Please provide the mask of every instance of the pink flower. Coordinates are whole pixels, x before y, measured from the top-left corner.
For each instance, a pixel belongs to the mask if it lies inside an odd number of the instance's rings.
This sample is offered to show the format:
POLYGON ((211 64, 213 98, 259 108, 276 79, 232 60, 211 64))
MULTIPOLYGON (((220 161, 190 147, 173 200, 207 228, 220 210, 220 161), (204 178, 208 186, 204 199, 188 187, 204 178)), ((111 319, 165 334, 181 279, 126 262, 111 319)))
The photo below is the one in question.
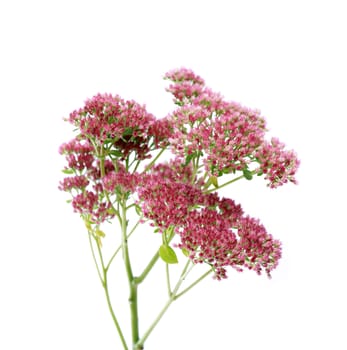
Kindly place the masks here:
POLYGON ((110 203, 100 198, 100 194, 96 192, 90 191, 84 191, 74 196, 72 200, 72 205, 75 212, 89 216, 93 222, 99 224, 114 217, 115 215, 111 209, 112 208, 110 203))
POLYGON ((59 152, 65 155, 68 166, 63 171, 69 175, 60 182, 59 189, 71 193, 73 210, 83 215, 88 215, 94 223, 101 223, 116 216, 111 204, 117 200, 119 194, 135 194, 135 203, 141 208, 144 218, 161 231, 172 228, 179 240, 175 247, 185 250, 194 263, 205 263, 211 266, 217 279, 226 278, 228 266, 240 271, 246 268, 260 274, 264 272, 269 276, 281 257, 281 243, 270 235, 259 221, 244 214, 243 209, 231 199, 221 198, 215 193, 206 193, 206 179, 240 171, 250 180, 254 174, 263 175, 272 189, 290 181, 296 183, 295 174, 300 163, 294 151, 286 150, 284 144, 274 137, 269 143, 265 138, 266 123, 260 112, 226 100, 218 93, 205 86, 204 80, 189 69, 182 68, 168 72, 164 77, 172 82, 167 90, 174 95, 174 102, 179 106, 164 119, 156 119, 142 106, 133 101, 125 101, 117 95, 99 94, 86 101, 84 107, 71 113, 68 120, 79 128, 79 136, 60 147, 59 152), (164 163, 148 165, 140 174, 139 161, 150 158, 152 150, 166 148, 172 151, 176 158, 164 163))
POLYGON ((182 68, 178 69, 174 69, 170 71, 165 74, 164 79, 168 79, 174 82, 183 82, 188 81, 194 84, 204 85, 204 80, 199 76, 195 74, 192 70, 185 68, 182 68))
POLYGON ((202 192, 191 184, 187 183, 177 182, 170 179, 166 179, 156 175, 148 175, 143 181, 142 186, 138 188, 139 204, 145 217, 153 222, 153 225, 162 229, 168 229, 171 225, 176 226, 183 222, 187 217, 191 208, 204 200, 202 192))
POLYGON ((145 108, 134 101, 125 101, 117 95, 105 94, 98 94, 85 102, 85 106, 71 113, 68 120, 80 129, 81 137, 93 140, 97 145, 112 144, 115 150, 121 155, 121 159, 126 159, 131 152, 135 151, 138 159, 143 159, 148 158, 151 147, 156 146, 165 139, 168 131, 159 130, 161 126, 167 129, 167 120, 157 121, 153 115, 147 112, 145 108), (152 144, 152 138, 154 138, 154 144, 152 144))
POLYGON ((102 180, 103 188, 110 193, 113 193, 117 191, 134 192, 140 180, 140 175, 137 173, 130 173, 123 170, 117 171, 113 171, 107 174, 102 180))
MULTIPOLYGON (((192 211, 178 231, 181 237, 181 242, 178 246, 183 249, 187 250, 191 259, 196 263, 207 263, 214 269, 215 277, 218 279, 227 278, 226 267, 230 266, 234 268, 238 271, 242 271, 243 267, 253 270, 259 274, 264 270, 269 277, 271 271, 276 267, 281 256, 281 245, 279 241, 275 240, 266 231, 264 227, 255 219, 241 216, 242 210, 231 211, 229 218, 226 212, 222 213, 210 208, 206 207, 200 210, 196 210, 192 211)), ((235 209, 235 203, 231 204, 235 209)))
POLYGON ((86 169, 91 169, 94 159, 93 153, 94 149, 92 145, 90 144, 89 140, 85 140, 81 141, 75 138, 67 143, 62 144, 59 149, 59 153, 65 155, 68 162, 68 167, 75 170, 82 171, 86 169))
POLYGON ((169 115, 173 131, 169 140, 172 151, 182 158, 187 160, 198 156, 203 161, 207 174, 215 176, 221 176, 226 173, 232 173, 252 169, 260 175, 264 173, 272 188, 279 186, 289 181, 296 183, 295 176, 299 163, 294 151, 284 151, 284 145, 274 138, 270 144, 265 140, 266 122, 258 110, 253 110, 231 101, 225 101, 221 95, 206 87, 203 80, 191 71, 186 69, 170 71, 165 77, 173 82, 168 89, 175 97, 175 103, 180 106, 169 115))
POLYGON ((284 150, 285 145, 275 138, 272 138, 271 143, 265 142, 259 148, 255 153, 255 156, 260 165, 258 172, 265 174, 265 179, 269 181, 268 186, 272 188, 275 188, 289 182, 297 183, 297 180, 295 178, 295 174, 297 170, 300 163, 294 151, 290 151, 284 150))
MULTIPOLYGON (((110 212, 111 205, 106 199, 104 195, 104 189, 102 183, 100 167, 100 161, 95 155, 95 150, 89 140, 79 140, 76 138, 64 144, 59 148, 59 152, 65 155, 68 165, 63 172, 76 175, 72 176, 68 176, 61 181, 58 188, 63 191, 69 192, 72 196, 72 204, 74 211, 83 214, 88 214, 95 223, 100 223, 115 216, 110 212)), ((109 160, 104 160, 105 175, 114 171, 114 164, 109 160)))
POLYGON ((157 164, 152 168, 150 173, 152 177, 154 176, 162 180, 166 180, 174 182, 191 183, 193 181, 196 186, 200 188, 203 186, 203 181, 196 178, 193 179, 193 169, 191 164, 184 165, 184 161, 180 158, 176 157, 168 162, 162 163, 157 164))
POLYGON ((70 191, 73 189, 81 189, 83 190, 85 188, 89 185, 89 180, 84 176, 72 176, 74 177, 70 177, 64 178, 62 182, 60 182, 60 184, 59 189, 65 191, 70 191))

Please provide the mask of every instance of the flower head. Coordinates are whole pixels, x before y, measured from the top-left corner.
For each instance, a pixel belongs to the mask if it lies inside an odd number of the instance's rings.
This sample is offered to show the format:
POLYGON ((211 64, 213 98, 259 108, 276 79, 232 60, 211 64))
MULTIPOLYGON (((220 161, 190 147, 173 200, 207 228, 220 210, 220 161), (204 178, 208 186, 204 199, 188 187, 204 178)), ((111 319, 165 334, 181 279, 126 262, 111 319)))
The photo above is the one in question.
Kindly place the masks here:
POLYGON ((153 115, 147 112, 145 107, 134 101, 125 101, 119 95, 114 96, 110 94, 98 94, 86 101, 84 107, 74 111, 70 115, 68 119, 71 123, 78 127, 80 131, 80 137, 93 140, 96 145, 111 144, 113 148, 119 155, 123 159, 127 158, 130 153, 134 151, 139 160, 148 158, 151 147, 159 147, 161 143, 165 141, 169 132, 168 120, 156 120, 153 115))
POLYGON ((258 110, 247 108, 238 103, 226 100, 219 94, 206 87, 204 81, 190 70, 182 69, 169 72, 165 77, 173 82, 167 90, 174 95, 174 101, 179 107, 169 115, 173 131, 169 139, 172 150, 181 158, 189 160, 198 157, 202 160, 205 166, 205 171, 211 176, 221 176, 226 173, 233 173, 250 169, 260 175, 265 173, 265 179, 269 180, 270 187, 274 188, 288 181, 295 182, 295 173, 298 167, 299 163, 294 152, 284 150, 284 144, 273 138, 270 144, 265 138, 266 128, 266 120, 258 110))
POLYGON ((265 179, 268 180, 268 187, 275 188, 289 182, 297 183, 295 175, 300 163, 295 152, 291 150, 289 151, 284 149, 285 145, 276 138, 272 138, 270 143, 265 141, 254 154, 260 165, 257 171, 261 173, 265 174, 265 179))

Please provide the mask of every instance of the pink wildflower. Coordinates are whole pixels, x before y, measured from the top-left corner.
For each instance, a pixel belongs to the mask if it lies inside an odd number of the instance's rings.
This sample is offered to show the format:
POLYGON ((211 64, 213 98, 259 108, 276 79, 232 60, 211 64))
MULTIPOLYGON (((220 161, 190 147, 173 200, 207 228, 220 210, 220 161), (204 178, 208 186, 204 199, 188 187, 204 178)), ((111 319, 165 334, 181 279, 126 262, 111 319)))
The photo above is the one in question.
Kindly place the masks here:
POLYGON ((150 148, 152 147, 152 138, 154 138, 154 143, 157 147, 167 134, 159 131, 155 123, 164 126, 165 121, 157 122, 152 114, 148 113, 145 108, 134 101, 126 101, 118 96, 114 96, 110 94, 98 94, 91 99, 87 100, 84 107, 71 113, 68 120, 79 128, 81 133, 81 137, 94 140, 98 146, 108 142, 113 145, 115 150, 120 154, 122 159, 126 159, 132 151, 136 151, 137 159, 141 160, 149 157, 150 148))
POLYGON ((99 224, 114 217, 115 215, 111 209, 112 207, 110 203, 102 200, 101 199, 99 194, 95 192, 89 191, 84 191, 74 196, 72 200, 72 205, 75 212, 89 216, 93 222, 99 224))
POLYGON ((65 154, 68 162, 68 167, 71 169, 75 169, 81 171, 87 169, 91 169, 94 159, 93 153, 94 149, 88 140, 80 141, 75 138, 67 143, 62 144, 59 149, 59 154, 65 154))
POLYGON ((231 260, 232 262, 241 263, 247 268, 256 271, 259 275, 263 268, 269 276, 271 271, 278 265, 278 261, 281 257, 281 244, 279 240, 274 240, 272 236, 267 233, 265 227, 258 222, 260 221, 249 217, 244 217, 239 222, 237 228, 237 233, 240 238, 236 247, 235 248, 235 253, 231 260))
MULTIPOLYGON (((72 195, 72 204, 74 211, 84 214, 88 214, 94 222, 99 223, 111 218, 115 215, 110 212, 111 204, 105 200, 104 191, 101 180, 100 161, 96 158, 94 148, 88 140, 82 140, 74 139, 69 142, 64 144, 59 148, 59 152, 65 156, 69 166, 64 170, 69 174, 74 173, 80 175, 70 176, 63 179, 58 186, 60 190, 68 192, 72 195)), ((104 160, 104 169, 106 175, 114 170, 114 164, 109 160, 104 160)))
POLYGON ((298 183, 295 178, 295 174, 297 170, 300 163, 294 151, 290 151, 284 150, 285 145, 275 138, 272 138, 271 143, 265 142, 262 145, 255 153, 255 156, 260 164, 258 171, 265 174, 265 179, 269 181, 268 186, 272 188, 275 188, 284 184, 289 181, 294 183, 298 183))
POLYGON ((207 174, 220 177, 223 173, 233 173, 240 171, 248 170, 251 163, 260 163, 260 169, 257 170, 258 174, 264 173, 266 179, 270 180, 270 187, 276 187, 288 181, 296 182, 294 175, 299 163, 293 151, 284 151, 284 145, 274 138, 270 144, 265 140, 266 122, 258 110, 253 110, 234 102, 224 101, 221 95, 204 86, 204 81, 189 70, 183 69, 169 72, 165 77, 173 82, 167 90, 175 96, 175 103, 180 106, 169 116, 172 121, 173 132, 169 140, 173 151, 180 157, 187 160, 198 157, 203 161, 207 174))
POLYGON ((194 84, 198 84, 202 85, 204 84, 204 80, 199 76, 195 74, 192 70, 184 68, 179 68, 181 69, 176 69, 172 70, 165 74, 164 78, 170 80, 174 82, 180 82, 189 81, 194 84))
POLYGON ((76 189, 83 189, 87 187, 89 183, 89 180, 84 176, 72 176, 74 177, 70 177, 64 178, 62 182, 60 182, 60 184, 59 189, 65 191, 69 191, 75 188, 76 189))
MULTIPOLYGON (((267 233, 264 227, 255 219, 241 216, 243 210, 233 211, 229 212, 230 216, 229 218, 226 212, 220 213, 207 207, 200 210, 195 210, 191 212, 183 224, 179 229, 181 240, 179 247, 185 249, 189 252, 191 259, 196 263, 200 263, 205 262, 213 267, 216 279, 226 278, 226 267, 230 266, 234 268, 238 271, 242 271, 243 266, 260 274, 264 270, 270 277, 270 272, 276 267, 281 256, 281 245, 279 241, 273 240, 272 236, 267 233)), ((237 208, 233 202, 232 207, 237 208)), ((222 200, 221 205, 225 204, 222 200)))
POLYGON ((190 184, 177 182, 154 175, 149 175, 143 182, 142 186, 138 188, 139 203, 145 217, 153 222, 153 224, 161 229, 168 229, 171 225, 176 226, 183 222, 188 216, 190 208, 203 201, 203 195, 201 191, 190 184))
POLYGON ((244 172, 245 178, 248 170, 250 179, 253 174, 264 175, 271 188, 277 187, 287 182, 296 182, 295 175, 299 162, 294 152, 286 150, 283 143, 274 138, 269 142, 265 141, 266 123, 259 111, 247 108, 235 102, 225 101, 223 97, 206 86, 203 79, 190 70, 183 68, 166 73, 165 78, 172 82, 167 90, 173 95, 178 108, 165 118, 157 120, 135 101, 125 101, 117 95, 99 94, 86 101, 84 107, 71 113, 68 120, 79 128, 80 134, 73 140, 61 146, 59 152, 65 155, 68 165, 64 172, 71 175, 60 182, 59 189, 71 193, 73 210, 90 217, 93 222, 100 223, 113 217, 112 203, 119 193, 136 193, 138 197, 137 204, 141 207, 144 218, 162 231, 172 226, 180 241, 176 246, 188 252, 190 258, 196 263, 206 263, 211 266, 217 279, 227 278, 227 266, 241 271, 245 268, 270 275, 281 257, 281 243, 273 238, 258 220, 245 215, 240 205, 227 198, 221 198, 215 193, 204 193, 206 180, 210 176, 221 176, 226 173, 244 172), (150 157, 153 150, 166 147, 172 150, 176 158, 165 163, 147 166, 142 174, 137 173, 139 161, 150 157), (128 170, 133 165, 134 173, 128 170), (200 178, 201 168, 205 170, 200 178))
POLYGON ((118 190, 128 192, 126 191, 134 192, 139 182, 140 176, 138 173, 130 173, 123 170, 120 171, 113 171, 107 174, 102 180, 103 186, 106 191, 113 193, 118 190))
POLYGON ((175 182, 190 183, 194 180, 194 182, 198 187, 203 185, 202 180, 197 180, 196 176, 193 180, 193 169, 191 164, 185 165, 183 160, 178 157, 168 162, 158 164, 154 166, 151 170, 150 174, 154 175, 158 177, 162 180, 167 180, 175 182))

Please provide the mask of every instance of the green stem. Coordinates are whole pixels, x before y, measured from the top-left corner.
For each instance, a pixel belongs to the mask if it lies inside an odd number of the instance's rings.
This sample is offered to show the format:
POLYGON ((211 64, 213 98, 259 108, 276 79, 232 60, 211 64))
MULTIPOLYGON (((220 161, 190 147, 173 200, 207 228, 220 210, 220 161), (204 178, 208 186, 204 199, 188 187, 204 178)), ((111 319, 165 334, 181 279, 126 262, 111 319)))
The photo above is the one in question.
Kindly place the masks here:
POLYGON ((97 270, 98 275, 103 286, 104 282, 104 281, 102 277, 98 263, 96 259, 95 253, 92 241, 92 235, 88 230, 88 236, 91 250, 93 259, 94 262, 97 270))
POLYGON ((154 158, 145 168, 145 172, 146 172, 151 169, 152 165, 153 166, 157 160, 162 154, 166 149, 166 147, 165 147, 160 150, 160 151, 154 158))
POLYGON ((146 267, 143 271, 140 276, 135 278, 136 283, 139 284, 143 282, 143 281, 151 270, 157 261, 158 261, 159 257, 159 251, 157 251, 152 258, 146 267))
POLYGON ((216 188, 213 188, 209 190, 204 192, 206 194, 216 191, 226 186, 243 178, 244 178, 244 175, 242 175, 229 181, 221 185, 216 188))
POLYGON ((193 168, 194 168, 191 180, 192 184, 195 182, 195 179, 197 175, 199 167, 200 156, 198 155, 195 160, 193 158, 193 168))
POLYGON ((124 336, 122 332, 119 324, 114 312, 111 302, 109 294, 108 285, 107 275, 107 271, 108 270, 104 269, 104 283, 103 285, 107 301, 108 307, 115 325, 122 343, 124 350, 128 350, 128 347, 125 340, 124 336))
MULTIPOLYGON (((191 262, 191 260, 188 260, 175 287, 171 294, 170 298, 168 300, 153 322, 136 345, 135 349, 138 350, 143 349, 143 345, 146 340, 163 316, 171 304, 176 298, 177 293, 181 285, 188 274, 191 270, 191 269, 192 268, 188 269, 191 262)), ((192 267, 194 266, 193 264, 192 267)))
MULTIPOLYGON (((108 287, 107 270, 105 267, 104 261, 100 247, 97 241, 96 242, 96 243, 101 264, 103 273, 103 280, 100 274, 99 275, 100 278, 102 282, 102 285, 104 289, 106 297, 108 307, 117 330, 124 349, 124 350, 128 350, 128 346, 127 345, 122 331, 113 309, 110 298, 109 293, 108 287)), ((93 256, 96 262, 94 251, 92 248, 93 256)), ((99 268, 98 271, 99 273, 99 268)))
POLYGON ((187 292, 196 285, 200 282, 206 277, 214 270, 212 269, 210 269, 188 287, 185 289, 180 293, 175 296, 175 300, 176 300, 187 292))
MULTIPOLYGON (((116 250, 110 259, 107 265, 106 266, 106 270, 108 270, 113 260, 120 250, 122 249, 122 245, 120 245, 116 250)), ((127 238, 129 238, 135 230, 141 221, 142 218, 140 218, 136 224, 134 226, 127 236, 127 238)))
POLYGON ((172 294, 170 279, 169 266, 170 265, 166 263, 166 278, 167 284, 168 294, 170 298, 172 294))
POLYGON ((133 173, 135 173, 136 172, 138 167, 141 162, 140 160, 137 160, 137 162, 134 168, 133 173))
POLYGON ((138 285, 135 281, 132 270, 130 261, 127 238, 127 228, 126 205, 126 201, 123 199, 121 202, 122 215, 121 219, 122 237, 122 246, 124 262, 129 285, 129 300, 128 298, 130 309, 131 319, 132 341, 133 346, 138 342, 139 338, 138 300, 137 293, 137 289, 138 285))
MULTIPOLYGON (((158 249, 148 264, 139 277, 135 277, 135 282, 138 284, 142 283, 148 274, 152 269, 158 260, 159 258, 159 251, 158 249)), ((172 226, 168 239, 165 235, 167 233, 163 232, 163 239, 165 240, 164 242, 168 244, 173 238, 175 234, 175 233, 172 226)))

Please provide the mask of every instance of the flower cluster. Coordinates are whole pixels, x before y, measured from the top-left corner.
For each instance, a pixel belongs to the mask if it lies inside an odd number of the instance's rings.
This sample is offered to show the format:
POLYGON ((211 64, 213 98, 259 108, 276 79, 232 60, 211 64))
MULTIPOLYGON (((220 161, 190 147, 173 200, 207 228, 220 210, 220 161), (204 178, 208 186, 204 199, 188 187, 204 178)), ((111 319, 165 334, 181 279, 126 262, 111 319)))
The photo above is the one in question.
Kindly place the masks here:
MULTIPOLYGON (((68 165, 63 172, 69 175, 60 182, 59 189, 68 192, 72 195, 72 204, 74 211, 84 215, 88 215, 94 223, 100 223, 114 217, 114 213, 110 210, 112 206, 105 198, 101 180, 100 161, 95 157, 94 148, 88 140, 79 140, 76 138, 62 145, 59 150, 61 154, 65 155, 68 165)), ((114 169, 113 164, 109 161, 105 163, 105 168, 107 173, 114 169)))
POLYGON ((137 173, 129 173, 123 167, 116 171, 112 171, 105 175, 102 180, 103 186, 106 191, 110 193, 114 193, 118 191, 121 192, 135 192, 135 190, 140 181, 140 175, 137 173))
POLYGON ((190 70, 183 68, 169 72, 164 77, 172 82, 167 90, 173 95, 177 108, 165 118, 157 119, 142 106, 133 101, 125 101, 117 95, 99 94, 86 101, 84 107, 72 112, 67 120, 78 128, 79 133, 76 138, 60 147, 60 153, 66 156, 67 166, 64 171, 68 176, 60 182, 59 188, 72 194, 72 205, 75 211, 90 218, 92 222, 98 224, 115 217, 114 204, 117 200, 133 200, 131 205, 141 209, 143 217, 162 232, 172 228, 179 240, 176 246, 184 251, 196 263, 205 263, 211 266, 217 279, 226 278, 226 267, 230 266, 240 271, 244 268, 269 274, 276 267, 281 256, 281 244, 270 235, 259 221, 244 214, 242 208, 231 199, 221 198, 208 187, 213 183, 218 191, 217 177, 242 171, 246 178, 251 179, 253 174, 263 175, 272 189, 288 182, 296 183, 295 175, 299 162, 294 151, 286 150, 284 144, 274 138, 269 142, 265 139, 266 123, 259 111, 247 108, 235 102, 225 101, 221 95, 206 87, 203 79, 190 70), (152 151, 159 150, 158 155, 166 149, 174 154, 174 158, 167 162, 157 163, 157 158, 140 168, 139 163, 152 156, 152 151))
POLYGON ((256 151, 255 155, 260 165, 257 171, 261 174, 265 174, 265 179, 269 180, 269 186, 273 188, 277 187, 286 183, 289 181, 294 183, 298 183, 295 178, 295 174, 299 166, 299 161, 296 156, 295 152, 291 150, 290 151, 284 150, 285 145, 276 138, 272 138, 270 143, 265 141, 260 148, 256 151))
POLYGON ((122 159, 126 159, 131 152, 135 152, 137 159, 141 160, 150 157, 149 152, 153 149, 161 147, 167 142, 167 136, 170 132, 170 126, 167 119, 160 120, 156 120, 152 114, 148 113, 144 107, 134 101, 126 101, 117 95, 105 94, 99 94, 86 101, 84 107, 72 112, 67 120, 79 128, 81 137, 90 140, 96 145, 101 146, 105 144, 109 144, 113 147, 113 151, 122 159))
POLYGON ((180 236, 180 241, 177 246, 186 251, 191 259, 196 263, 207 263, 212 267, 217 279, 226 278, 226 267, 230 266, 242 272, 242 266, 255 271, 259 274, 264 270, 268 275, 276 267, 281 256, 281 249, 280 242, 273 240, 272 236, 268 234, 263 226, 256 220, 243 215, 243 211, 240 205, 236 205, 233 200, 225 198, 220 199, 217 194, 207 194, 192 184, 184 182, 176 182, 174 177, 165 177, 153 175, 146 178, 138 192, 140 205, 144 216, 163 232, 171 227, 175 227, 175 233, 180 236))
POLYGON ((188 69, 182 69, 169 72, 165 77, 173 82, 167 90, 174 95, 174 102, 179 106, 170 116, 172 120, 173 132, 170 141, 173 150, 179 157, 187 159, 198 157, 202 159, 207 173, 213 176, 220 176, 224 174, 247 170, 252 167, 252 163, 259 164, 254 166, 254 171, 259 165, 264 174, 272 174, 265 177, 269 182, 269 186, 276 187, 288 181, 296 182, 294 175, 299 163, 294 152, 284 150, 284 145, 272 143, 272 148, 265 139, 266 123, 258 110, 252 110, 234 102, 224 101, 221 95, 206 87, 203 80, 188 69))
POLYGON ((94 161, 93 151, 94 149, 89 140, 84 141, 80 141, 75 138, 67 143, 62 144, 59 149, 59 153, 66 155, 66 159, 69 167, 64 169, 74 169, 81 172, 85 170, 91 169, 94 161))

